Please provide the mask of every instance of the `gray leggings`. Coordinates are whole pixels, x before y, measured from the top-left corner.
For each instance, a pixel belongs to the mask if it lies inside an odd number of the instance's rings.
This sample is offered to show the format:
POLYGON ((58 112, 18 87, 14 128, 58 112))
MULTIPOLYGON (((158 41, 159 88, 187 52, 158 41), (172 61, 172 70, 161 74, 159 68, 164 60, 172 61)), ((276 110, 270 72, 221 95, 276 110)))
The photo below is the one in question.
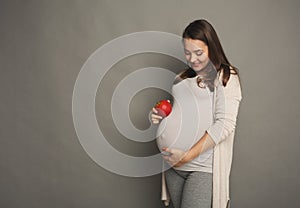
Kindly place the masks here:
POLYGON ((174 208, 212 208, 212 173, 201 172, 197 171, 182 171, 171 168, 165 172, 167 185, 171 198, 174 208))

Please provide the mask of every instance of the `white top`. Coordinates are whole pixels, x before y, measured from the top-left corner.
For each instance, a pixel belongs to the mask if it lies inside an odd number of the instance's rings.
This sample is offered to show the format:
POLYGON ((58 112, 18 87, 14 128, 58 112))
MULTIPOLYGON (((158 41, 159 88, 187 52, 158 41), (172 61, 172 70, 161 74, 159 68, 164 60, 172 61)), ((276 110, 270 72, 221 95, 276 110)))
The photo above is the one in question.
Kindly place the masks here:
MULTIPOLYGON (((180 149, 186 151, 190 149, 205 133, 207 129, 213 124, 212 104, 213 94, 208 88, 200 88, 197 83, 197 77, 187 78, 172 86, 172 94, 174 98, 174 102, 171 114, 162 120, 158 128, 157 135, 157 143, 160 150, 163 147, 180 149)), ((190 162, 185 164, 182 166, 174 169, 189 171, 195 171, 212 172, 213 150, 212 148, 197 157, 190 162)))

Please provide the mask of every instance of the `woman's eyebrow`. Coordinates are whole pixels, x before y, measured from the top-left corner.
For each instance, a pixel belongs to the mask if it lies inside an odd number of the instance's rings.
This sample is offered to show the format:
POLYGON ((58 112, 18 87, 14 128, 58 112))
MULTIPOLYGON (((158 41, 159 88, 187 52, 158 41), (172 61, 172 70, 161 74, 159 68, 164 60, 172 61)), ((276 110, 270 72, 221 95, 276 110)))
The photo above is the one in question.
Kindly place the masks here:
MULTIPOLYGON (((205 50, 201 49, 197 49, 197 50, 192 51, 196 53, 199 52, 203 52, 205 50)), ((191 52, 187 49, 183 49, 186 51, 191 52)))
POLYGON ((204 50, 202 49, 198 49, 196 50, 192 51, 194 52, 202 52, 204 50))

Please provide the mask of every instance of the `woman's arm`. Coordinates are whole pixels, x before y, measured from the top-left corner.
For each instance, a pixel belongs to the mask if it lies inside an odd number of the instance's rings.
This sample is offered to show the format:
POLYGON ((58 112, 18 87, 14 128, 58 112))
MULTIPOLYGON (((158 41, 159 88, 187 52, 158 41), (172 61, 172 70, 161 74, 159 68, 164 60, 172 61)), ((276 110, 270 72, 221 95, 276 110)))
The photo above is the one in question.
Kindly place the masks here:
POLYGON ((212 140, 217 144, 221 142, 225 139, 235 130, 237 117, 238 113, 239 105, 242 98, 240 84, 238 75, 231 74, 230 79, 229 79, 226 87, 222 86, 222 85, 217 87, 214 115, 215 116, 215 120, 213 124, 207 131, 212 140))

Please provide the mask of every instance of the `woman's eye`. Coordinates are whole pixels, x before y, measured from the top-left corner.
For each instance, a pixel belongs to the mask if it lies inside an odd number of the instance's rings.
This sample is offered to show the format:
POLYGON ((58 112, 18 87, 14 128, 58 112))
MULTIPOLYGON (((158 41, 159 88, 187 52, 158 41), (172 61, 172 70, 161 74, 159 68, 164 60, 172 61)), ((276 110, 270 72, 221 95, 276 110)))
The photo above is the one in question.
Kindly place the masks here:
POLYGON ((196 55, 198 56, 200 56, 204 53, 202 52, 197 52, 196 55))

